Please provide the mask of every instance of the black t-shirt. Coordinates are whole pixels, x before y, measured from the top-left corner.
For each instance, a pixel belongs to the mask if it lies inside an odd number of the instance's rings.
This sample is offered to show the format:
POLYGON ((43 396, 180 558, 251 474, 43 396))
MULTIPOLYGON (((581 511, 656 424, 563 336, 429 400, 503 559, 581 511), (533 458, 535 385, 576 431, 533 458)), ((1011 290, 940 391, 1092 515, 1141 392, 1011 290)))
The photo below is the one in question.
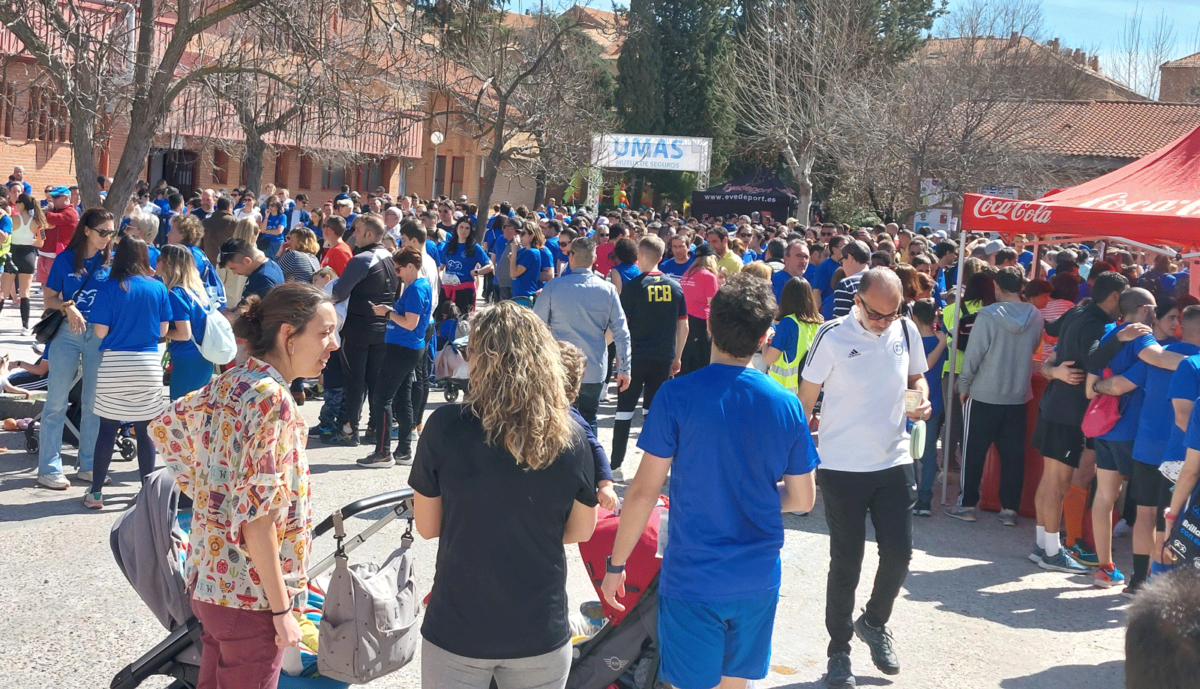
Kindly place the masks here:
MULTIPOLYGON (((1071 366, 1084 372, 1105 368, 1093 360, 1099 347, 1099 342, 1105 332, 1105 326, 1114 319, 1092 301, 1084 305, 1077 306, 1046 327, 1048 334, 1058 337, 1053 364, 1058 365, 1066 361, 1076 362, 1071 366)), ((1041 415, 1047 420, 1057 423, 1078 426, 1082 421, 1089 403, 1083 385, 1070 385, 1058 380, 1051 380, 1045 389, 1039 408, 1041 415)))
POLYGON ((562 539, 574 502, 596 506, 591 452, 583 430, 572 422, 575 442, 548 467, 534 472, 520 467, 509 452, 488 445, 481 423, 464 405, 446 405, 436 410, 425 423, 408 484, 423 496, 441 497, 443 511, 434 584, 422 628, 424 638, 448 652, 472 658, 507 659, 547 654, 570 641, 566 593, 566 559, 562 539))
POLYGON ((677 280, 660 272, 640 274, 622 286, 620 300, 626 318, 631 340, 631 357, 636 360, 657 361, 672 361, 676 358, 675 341, 678 320, 687 318, 687 310, 683 292, 677 280))

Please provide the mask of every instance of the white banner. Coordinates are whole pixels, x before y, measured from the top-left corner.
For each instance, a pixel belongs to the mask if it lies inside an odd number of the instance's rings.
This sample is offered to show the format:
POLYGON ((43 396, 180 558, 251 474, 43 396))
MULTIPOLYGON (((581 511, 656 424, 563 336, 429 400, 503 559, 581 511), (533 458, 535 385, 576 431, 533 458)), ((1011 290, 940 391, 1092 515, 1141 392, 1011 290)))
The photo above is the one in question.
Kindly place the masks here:
POLYGON ((702 172, 707 173, 710 163, 711 139, 663 136, 614 134, 593 135, 592 165, 601 168, 634 169, 647 169, 702 172))

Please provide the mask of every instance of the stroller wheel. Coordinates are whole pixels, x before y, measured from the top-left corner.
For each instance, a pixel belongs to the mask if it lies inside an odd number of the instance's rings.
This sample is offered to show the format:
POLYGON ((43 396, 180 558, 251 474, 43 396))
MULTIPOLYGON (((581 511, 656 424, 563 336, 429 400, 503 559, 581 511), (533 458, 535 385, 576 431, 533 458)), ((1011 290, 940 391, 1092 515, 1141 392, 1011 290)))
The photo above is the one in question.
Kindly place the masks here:
POLYGON ((28 435, 25 440, 25 451, 30 454, 38 454, 40 446, 38 437, 34 435, 28 435))
POLYGON ((136 443, 133 439, 126 437, 117 439, 118 450, 123 461, 129 461, 133 460, 137 453, 136 443))
POLYGON ((447 403, 455 403, 459 397, 459 392, 458 388, 448 384, 444 392, 444 398, 447 403))

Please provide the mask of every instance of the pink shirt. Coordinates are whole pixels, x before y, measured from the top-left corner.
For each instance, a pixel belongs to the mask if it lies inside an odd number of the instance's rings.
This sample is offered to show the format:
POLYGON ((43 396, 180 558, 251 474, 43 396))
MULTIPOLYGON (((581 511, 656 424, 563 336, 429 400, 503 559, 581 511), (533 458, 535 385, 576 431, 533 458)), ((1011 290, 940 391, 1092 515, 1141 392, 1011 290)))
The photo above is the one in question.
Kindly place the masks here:
POLYGON ((719 289, 719 280, 715 274, 705 269, 700 269, 685 275, 680 279, 680 284, 684 293, 688 315, 700 319, 707 320, 710 313, 710 301, 719 289))

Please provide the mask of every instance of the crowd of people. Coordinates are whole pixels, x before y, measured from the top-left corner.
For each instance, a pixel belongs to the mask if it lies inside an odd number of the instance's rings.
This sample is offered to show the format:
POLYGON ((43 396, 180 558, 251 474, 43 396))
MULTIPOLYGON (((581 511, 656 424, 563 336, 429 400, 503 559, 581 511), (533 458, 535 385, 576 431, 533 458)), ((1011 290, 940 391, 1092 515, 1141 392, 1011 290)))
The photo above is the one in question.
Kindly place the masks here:
POLYGON ((1025 238, 959 237, 889 224, 869 228, 744 216, 697 219, 676 211, 571 208, 555 203, 480 209, 463 199, 342 192, 318 209, 284 189, 202 191, 188 201, 168 186, 141 184, 120 220, 102 208, 77 208, 77 189, 52 186, 38 203, 17 171, 0 195, 4 298, 18 303, 26 333, 60 321, 45 343, 46 387, 37 483, 65 491, 61 444, 72 388, 80 384, 78 471, 86 508, 101 508, 115 435, 131 425, 143 479, 162 461, 205 518, 192 521, 193 608, 205 626, 201 687, 279 675, 282 649, 300 638, 293 610, 305 586, 312 525, 306 451, 318 443, 372 449, 357 465, 371 470, 409 464, 418 532, 439 540, 437 574, 424 620, 423 683, 426 687, 564 686, 570 665, 563 544, 590 539, 599 506, 622 514, 602 593, 620 609, 626 564, 670 475, 671 517, 659 588, 659 630, 663 678, 680 689, 741 685, 766 676, 779 583, 784 512, 808 513, 819 485, 830 537, 827 687, 855 687, 849 646, 856 635, 885 675, 901 671, 889 619, 911 562, 914 518, 930 517, 938 475, 958 473, 960 497, 944 514, 969 523, 978 519, 984 463, 993 445, 1000 463, 999 522, 1016 527, 1024 493, 1027 405, 1045 384, 1031 441, 1045 459, 1035 503, 1036 541, 1029 558, 1040 568, 1085 575, 1132 596, 1173 561, 1163 541, 1200 476, 1200 302, 1188 294, 1188 275, 1168 260, 1098 243, 1027 248, 1025 238), (466 334, 471 381, 464 401, 426 413, 435 356, 466 334), (881 556, 864 614, 853 615, 870 517, 881 556), (217 322, 231 323, 242 355, 226 367, 207 359, 205 340, 217 322), (1132 528, 1133 569, 1127 582, 1113 561, 1114 508, 1132 528), (639 467, 621 502, 616 494, 638 405, 643 408, 639 467), (612 383, 618 390, 611 448, 597 441, 597 415, 612 383), (29 302, 35 274, 49 317, 30 327, 29 302), (307 429, 297 407, 316 395, 322 402, 318 424, 307 429), (1106 404, 1110 423, 1097 431, 1084 417, 1106 404), (163 344, 170 363, 170 405, 162 395, 163 344), (1090 505, 1094 548, 1077 532, 1090 505), (515 625, 511 634, 489 633, 497 614, 515 625))

